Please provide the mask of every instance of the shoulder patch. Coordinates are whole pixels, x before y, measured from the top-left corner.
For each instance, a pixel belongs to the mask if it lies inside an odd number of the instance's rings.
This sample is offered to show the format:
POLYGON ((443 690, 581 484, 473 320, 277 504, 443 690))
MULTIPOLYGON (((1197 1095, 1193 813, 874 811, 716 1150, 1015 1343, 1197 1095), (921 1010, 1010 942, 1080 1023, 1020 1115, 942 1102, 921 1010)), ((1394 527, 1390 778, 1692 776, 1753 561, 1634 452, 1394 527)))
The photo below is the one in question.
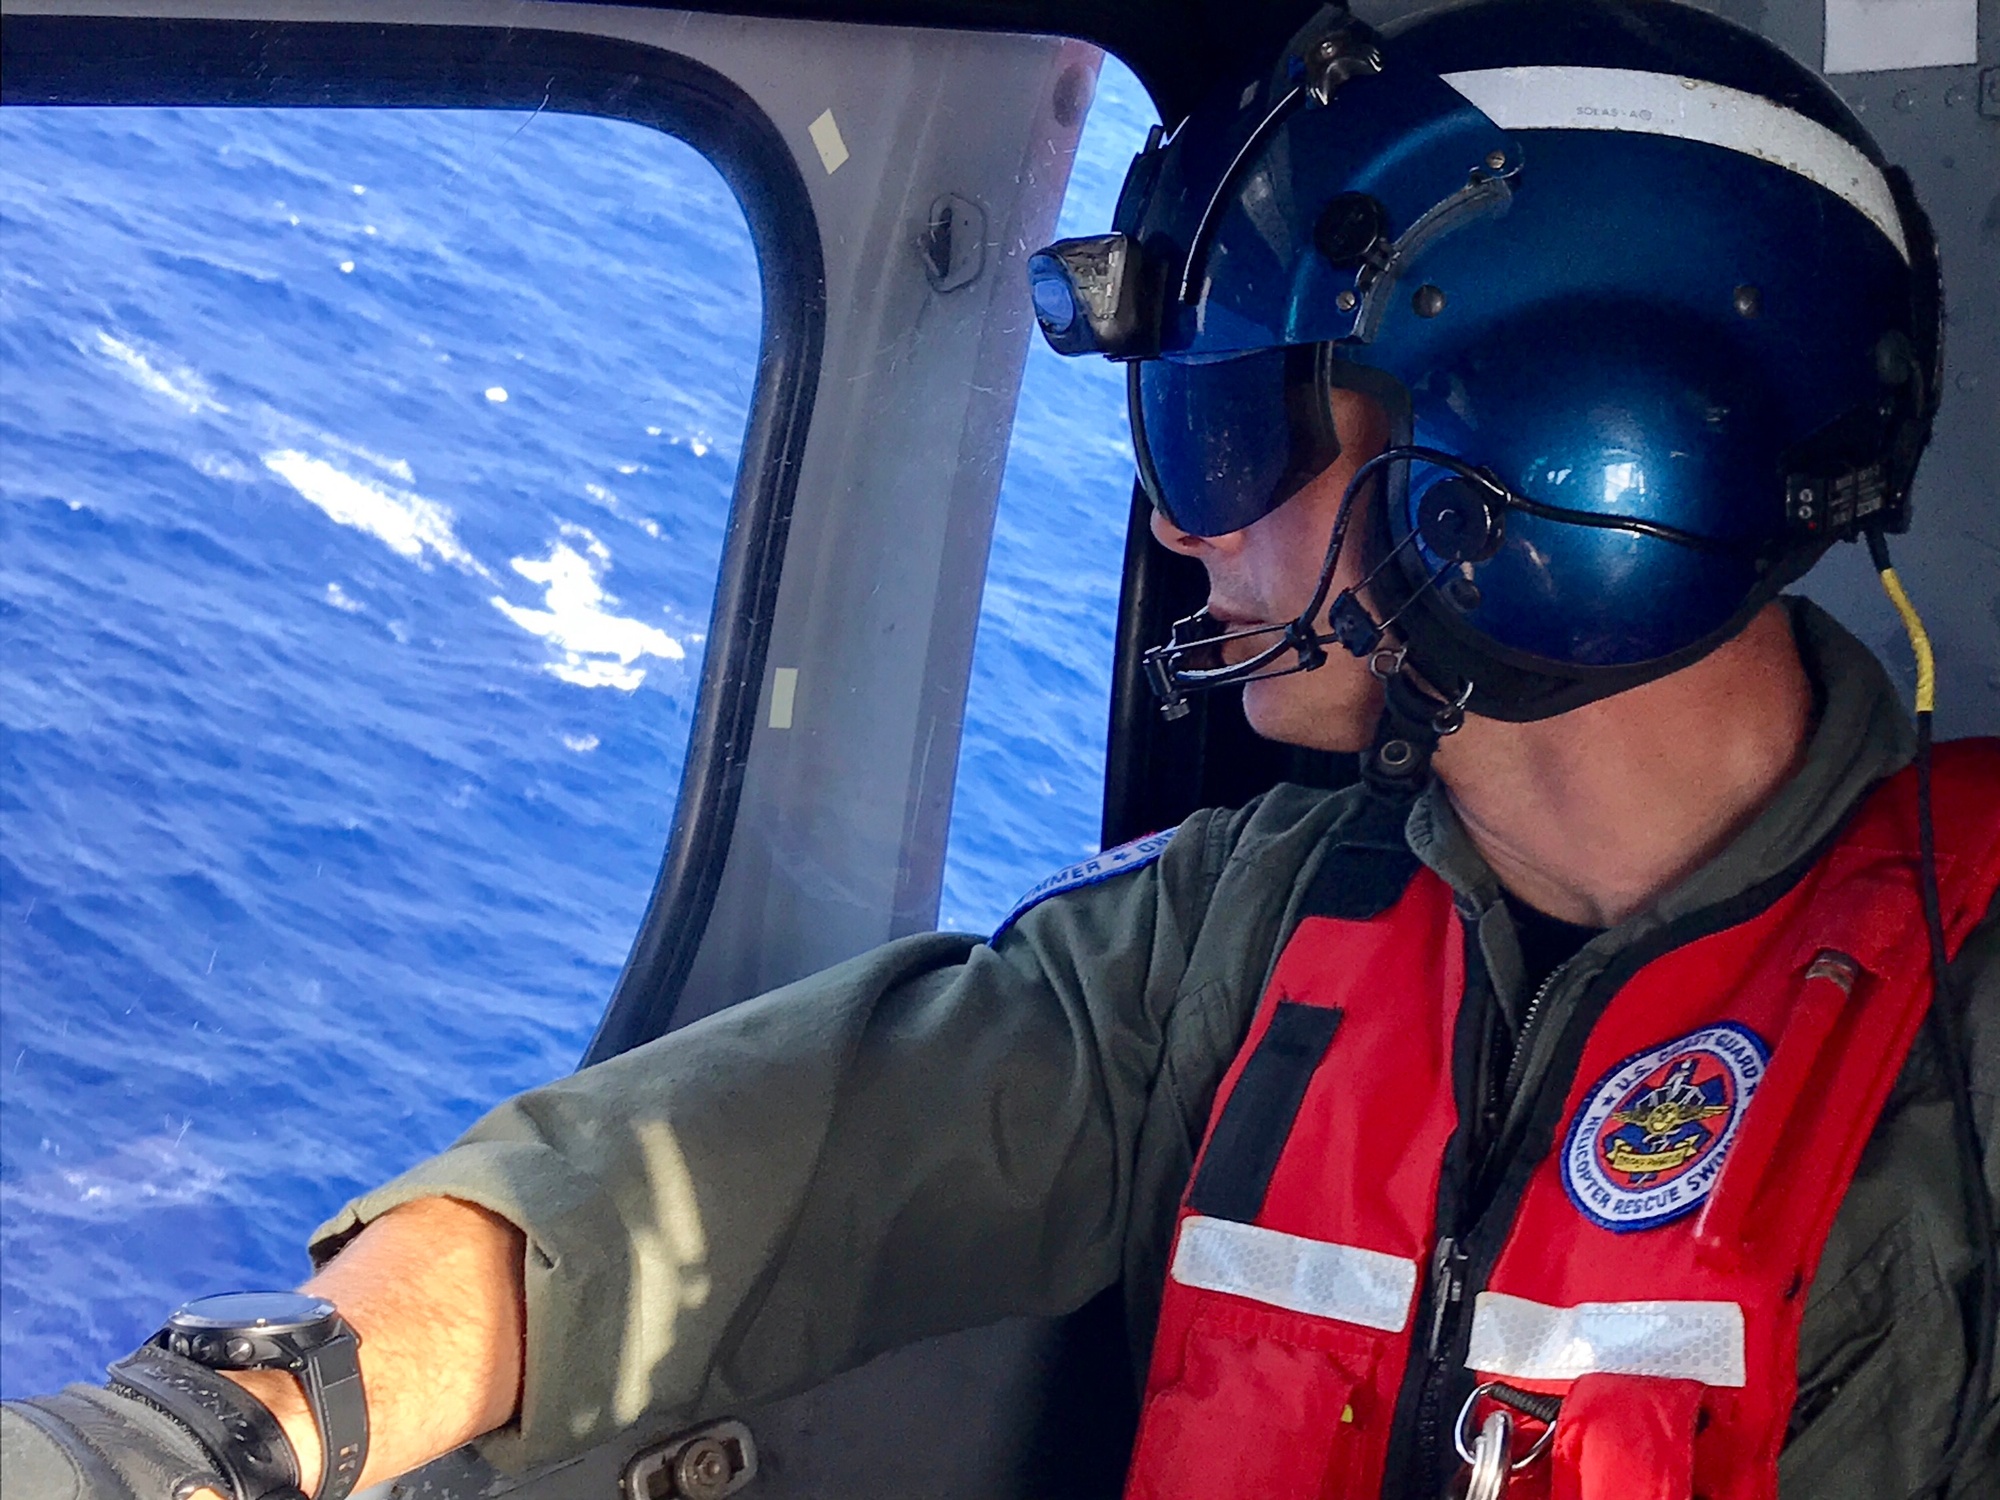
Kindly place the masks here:
POLYGON ((995 930, 989 942, 996 943, 1028 911, 1050 898, 1145 868, 1159 859, 1175 835, 1176 826, 1103 851, 1089 859, 1056 872, 1034 886, 1020 899, 995 930))

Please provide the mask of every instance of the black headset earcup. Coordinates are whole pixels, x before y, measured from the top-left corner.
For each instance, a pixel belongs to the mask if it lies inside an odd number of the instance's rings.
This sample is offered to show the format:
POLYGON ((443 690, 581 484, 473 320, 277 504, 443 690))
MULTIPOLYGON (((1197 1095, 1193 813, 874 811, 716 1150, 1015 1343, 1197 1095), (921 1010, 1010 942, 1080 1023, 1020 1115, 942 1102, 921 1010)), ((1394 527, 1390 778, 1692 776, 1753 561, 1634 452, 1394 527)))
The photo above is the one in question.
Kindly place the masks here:
POLYGON ((1428 486, 1416 503, 1417 538, 1432 557, 1444 564, 1476 563, 1495 555, 1504 537, 1504 497, 1476 480, 1454 475, 1428 486))
POLYGON ((1934 227, 1918 199, 1906 170, 1892 165, 1885 170, 1909 250, 1911 283, 1908 369, 1899 395, 1897 419, 1886 452, 1887 510, 1882 529, 1898 533, 1907 531, 1911 520, 1910 493, 1919 460, 1929 441, 1941 398, 1944 367, 1943 295, 1942 270, 1934 227))

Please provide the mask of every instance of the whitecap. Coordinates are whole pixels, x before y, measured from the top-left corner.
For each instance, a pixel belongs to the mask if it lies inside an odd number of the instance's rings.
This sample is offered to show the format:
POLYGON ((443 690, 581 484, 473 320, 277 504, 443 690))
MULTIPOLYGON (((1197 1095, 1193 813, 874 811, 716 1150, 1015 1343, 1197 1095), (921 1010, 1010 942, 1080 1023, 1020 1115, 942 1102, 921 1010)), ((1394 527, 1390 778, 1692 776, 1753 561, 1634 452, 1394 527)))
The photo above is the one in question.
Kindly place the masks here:
POLYGON ((584 688, 608 687, 631 693, 641 686, 646 675, 644 670, 625 666, 613 659, 604 657, 586 657, 566 652, 563 661, 549 664, 547 670, 562 681, 584 688))
POLYGON ((168 372, 161 370, 148 355, 131 343, 99 328, 95 333, 98 352, 107 357, 136 384, 174 403, 191 415, 206 411, 227 411, 226 407, 214 400, 207 385, 195 371, 183 366, 168 372))
POLYGON ((3 1190, 11 1209, 71 1219, 122 1221, 138 1210, 182 1206, 212 1200, 225 1180, 225 1171, 186 1143, 184 1129, 179 1135, 150 1137, 134 1141, 91 1163, 35 1173, 3 1190))
POLYGON ((262 407, 253 413, 258 442, 275 448, 304 450, 309 449, 338 454, 356 459, 409 486, 415 485, 414 471, 406 459, 390 457, 272 408, 262 407))
MULTIPOLYGON (((661 530, 658 524, 649 517, 634 514, 626 509, 617 494, 605 486, 592 482, 583 484, 584 493, 595 503, 620 519, 638 527, 654 540, 661 539, 661 530)), ((619 466, 619 473, 636 472, 636 466, 619 466)))
POLYGON ((236 483, 248 482, 253 476, 250 470, 242 463, 225 455, 202 453, 196 455, 191 461, 193 467, 207 478, 236 483))
POLYGON ((560 737, 564 747, 575 753, 588 753, 598 748, 601 742, 597 736, 589 734, 579 735, 564 734, 560 737))
POLYGON ((290 449, 265 454, 262 462, 332 520, 373 536, 407 559, 424 564, 427 551, 450 563, 483 572, 455 535, 451 509, 414 493, 355 477, 321 459, 290 449))
POLYGON ((648 656, 671 661, 685 660, 685 647, 665 632, 640 620, 612 613, 607 607, 619 602, 603 589, 600 578, 611 562, 610 550, 588 529, 566 524, 545 559, 515 558, 510 563, 517 574, 543 587, 545 610, 522 608, 497 595, 489 601, 515 625, 541 638, 561 654, 545 668, 561 680, 581 687, 610 687, 631 693, 643 683, 646 670, 633 664, 648 656))
POLYGON ((325 602, 342 612, 351 613, 360 613, 364 607, 348 595, 337 582, 329 582, 326 586, 324 594, 325 602))

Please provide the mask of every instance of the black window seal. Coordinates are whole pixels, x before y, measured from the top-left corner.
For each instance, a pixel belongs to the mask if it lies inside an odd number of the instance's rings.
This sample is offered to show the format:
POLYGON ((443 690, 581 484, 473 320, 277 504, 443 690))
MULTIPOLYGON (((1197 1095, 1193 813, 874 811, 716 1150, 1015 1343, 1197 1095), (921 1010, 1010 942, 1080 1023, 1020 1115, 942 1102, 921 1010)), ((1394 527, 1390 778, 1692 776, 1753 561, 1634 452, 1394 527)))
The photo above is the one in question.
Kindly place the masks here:
POLYGON ((634 41, 559 30, 422 24, 9 15, 0 29, 0 105, 102 105, 544 109, 622 119, 670 133, 701 152, 720 172, 742 206, 758 257, 763 301, 762 339, 680 792, 663 861, 635 941, 584 1060, 587 1065, 635 1046, 665 1031, 708 923, 736 821, 824 341, 825 279, 818 224, 798 164, 775 124, 747 93, 714 69, 669 51, 634 41))

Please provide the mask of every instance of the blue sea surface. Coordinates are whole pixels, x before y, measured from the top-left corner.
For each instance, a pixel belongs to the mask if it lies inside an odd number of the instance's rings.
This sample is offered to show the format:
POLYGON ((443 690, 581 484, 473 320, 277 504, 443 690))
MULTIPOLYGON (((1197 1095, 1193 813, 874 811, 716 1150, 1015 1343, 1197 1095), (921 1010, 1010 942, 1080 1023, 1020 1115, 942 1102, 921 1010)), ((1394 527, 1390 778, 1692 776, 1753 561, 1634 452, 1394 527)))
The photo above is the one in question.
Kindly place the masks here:
MULTIPOLYGON (((0 115, 0 1395, 18 1396, 93 1377, 185 1295, 300 1279, 305 1232, 345 1198, 448 1142, 496 1099, 573 1067, 610 991, 657 871, 677 790, 758 341, 757 273, 741 215, 715 170, 681 142, 621 121, 499 112, 8 109, 0 115)), ((991 554, 940 923, 981 930, 1042 875, 1095 849, 1112 626, 1130 470, 1116 370, 1064 360, 1033 348, 991 554)), ((1108 62, 1064 212, 1063 233, 1099 229, 1152 111, 1130 73, 1108 62)))

